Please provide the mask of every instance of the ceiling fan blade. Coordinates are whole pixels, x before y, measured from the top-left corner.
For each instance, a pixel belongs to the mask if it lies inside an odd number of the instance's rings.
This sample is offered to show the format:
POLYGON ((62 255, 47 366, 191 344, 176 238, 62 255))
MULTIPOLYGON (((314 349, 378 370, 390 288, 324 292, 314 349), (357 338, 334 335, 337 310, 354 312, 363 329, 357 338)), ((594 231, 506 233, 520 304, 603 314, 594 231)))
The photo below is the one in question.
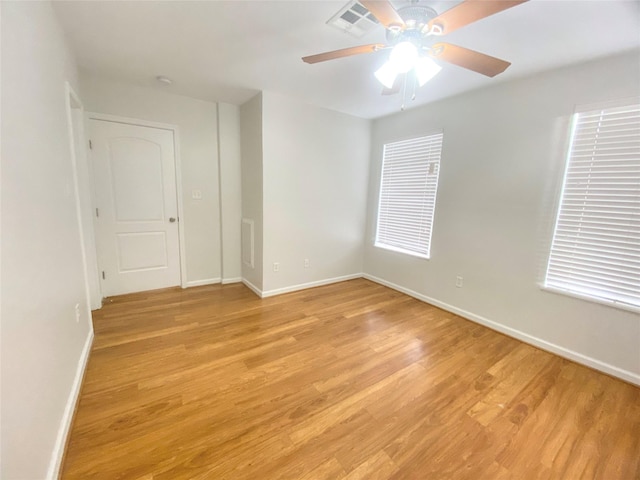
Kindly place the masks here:
POLYGON ((396 78, 392 87, 391 88, 383 87, 381 94, 384 95, 393 95, 399 93, 401 89, 406 77, 406 73, 402 74, 398 74, 396 78))
POLYGON ((349 56, 367 53, 371 53, 379 50, 385 47, 385 44, 368 44, 370 45, 365 45, 347 48, 304 57, 301 59, 306 63, 311 64, 349 56))
POLYGON ((401 29, 405 27, 405 23, 393 6, 386 0, 360 0, 360 3, 375 16, 378 21, 388 29, 394 27, 401 29))
POLYGON ((430 55, 434 58, 445 61, 490 77, 493 77, 503 72, 512 63, 468 49, 447 43, 436 43, 431 48, 430 55))
POLYGON ((429 22, 429 27, 433 27, 433 25, 439 25, 443 30, 442 34, 447 34, 457 29, 507 9, 518 5, 524 3, 529 0, 466 0, 435 18, 429 22))

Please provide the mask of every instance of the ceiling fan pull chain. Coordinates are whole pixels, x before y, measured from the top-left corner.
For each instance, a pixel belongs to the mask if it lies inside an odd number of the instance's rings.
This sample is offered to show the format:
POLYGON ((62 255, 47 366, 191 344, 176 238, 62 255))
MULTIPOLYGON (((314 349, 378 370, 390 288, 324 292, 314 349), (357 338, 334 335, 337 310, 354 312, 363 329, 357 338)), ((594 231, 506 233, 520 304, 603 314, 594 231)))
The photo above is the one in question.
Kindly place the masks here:
POLYGON ((414 101, 415 101, 416 97, 417 81, 416 75, 414 71, 412 77, 412 95, 411 100, 414 101))

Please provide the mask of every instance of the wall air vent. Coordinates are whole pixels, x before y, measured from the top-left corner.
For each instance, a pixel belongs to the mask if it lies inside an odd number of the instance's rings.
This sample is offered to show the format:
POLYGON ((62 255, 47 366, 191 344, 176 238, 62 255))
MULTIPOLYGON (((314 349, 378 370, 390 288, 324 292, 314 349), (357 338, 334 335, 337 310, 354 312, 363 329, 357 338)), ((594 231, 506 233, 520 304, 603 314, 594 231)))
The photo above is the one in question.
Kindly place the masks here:
POLYGON ((361 37, 378 24, 377 19, 363 6, 357 1, 350 1, 331 18, 326 23, 355 37, 361 37))

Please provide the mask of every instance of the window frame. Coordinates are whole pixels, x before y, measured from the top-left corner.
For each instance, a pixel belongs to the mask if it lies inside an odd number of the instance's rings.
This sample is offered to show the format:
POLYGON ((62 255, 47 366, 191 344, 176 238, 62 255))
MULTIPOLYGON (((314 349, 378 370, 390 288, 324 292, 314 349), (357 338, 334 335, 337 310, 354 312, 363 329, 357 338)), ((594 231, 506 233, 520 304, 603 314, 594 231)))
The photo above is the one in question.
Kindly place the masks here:
POLYGON ((636 313, 640 312, 640 307, 620 300, 587 294, 582 292, 547 284, 549 271, 554 244, 563 204, 571 160, 573 154, 574 140, 579 121, 579 115, 592 112, 596 110, 606 110, 629 106, 640 105, 640 97, 631 97, 619 100, 576 106, 571 118, 568 141, 565 145, 562 182, 556 195, 553 227, 551 230, 549 243, 543 276, 539 286, 541 290, 622 310, 636 313))
POLYGON ((435 215, 440 174, 441 162, 444 143, 444 132, 442 128, 424 133, 404 137, 383 143, 382 148, 382 156, 380 166, 380 174, 378 184, 378 196, 373 246, 377 248, 402 254, 423 260, 431 259, 433 233, 435 222, 435 215), (383 191, 386 146, 390 145, 413 141, 434 136, 440 136, 440 148, 437 163, 436 178, 433 196, 433 207, 431 212, 430 229, 427 239, 426 254, 384 243, 379 240, 380 227, 381 223, 381 207, 383 191))

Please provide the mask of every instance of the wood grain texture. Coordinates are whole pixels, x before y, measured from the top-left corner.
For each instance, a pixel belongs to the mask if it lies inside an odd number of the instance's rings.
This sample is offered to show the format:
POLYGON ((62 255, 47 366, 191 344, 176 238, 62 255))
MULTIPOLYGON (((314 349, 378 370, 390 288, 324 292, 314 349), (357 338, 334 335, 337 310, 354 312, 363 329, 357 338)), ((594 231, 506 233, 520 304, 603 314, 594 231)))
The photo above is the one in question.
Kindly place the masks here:
POLYGON ((361 0, 360 3, 375 16, 378 21, 387 29, 394 27, 401 29, 405 29, 405 22, 393 6, 388 0, 361 0))
POLYGON ((384 48, 385 44, 369 44, 341 49, 303 57, 302 59, 305 63, 312 64, 345 57, 367 53, 372 53, 384 48))
POLYGON ((470 49, 447 43, 435 43, 430 50, 430 55, 435 58, 479 73, 489 77, 493 77, 505 71, 511 64, 510 62, 475 51, 470 49))
POLYGON ((640 479, 640 389, 537 349, 372 282, 360 279, 260 300, 243 285, 218 285, 135 294, 111 298, 94 316, 95 340, 68 446, 62 477, 66 479, 316 479, 640 479))
POLYGON ((444 36, 460 28, 505 10, 526 2, 527 0, 467 0, 458 4, 454 7, 444 12, 429 22, 429 26, 439 25, 442 28, 444 36))

